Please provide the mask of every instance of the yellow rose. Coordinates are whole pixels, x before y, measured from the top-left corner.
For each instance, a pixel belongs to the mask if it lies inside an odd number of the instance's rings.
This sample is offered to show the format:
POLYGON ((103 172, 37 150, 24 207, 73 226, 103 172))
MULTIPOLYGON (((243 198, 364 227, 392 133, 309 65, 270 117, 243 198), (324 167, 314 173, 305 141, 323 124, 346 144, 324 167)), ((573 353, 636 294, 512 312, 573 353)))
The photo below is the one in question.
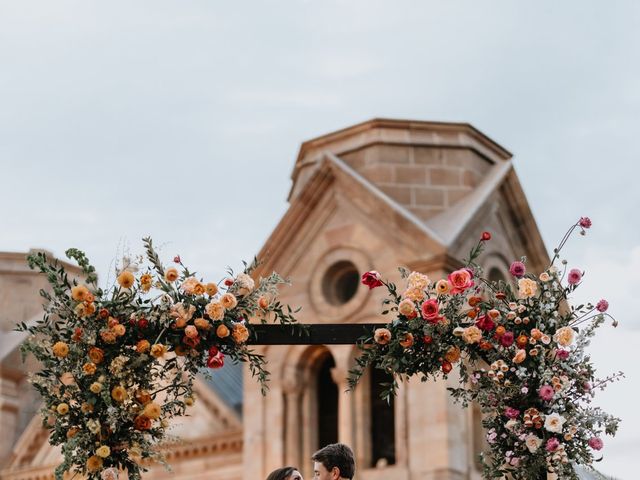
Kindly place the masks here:
POLYGON ((159 418, 162 412, 161 408, 158 404, 154 402, 151 402, 146 404, 143 410, 142 415, 144 415, 150 418, 155 420, 155 419, 159 418))
POLYGON ((150 344, 148 340, 142 339, 144 340, 139 340, 136 345, 136 351, 139 353, 146 353, 150 348, 150 344))
POLYGON ((69 411, 69 405, 65 403, 60 403, 56 408, 57 413, 61 415, 66 415, 69 411))
POLYGON ((240 344, 246 342, 249 337, 249 332, 245 324, 241 323, 235 323, 232 328, 232 337, 236 343, 240 344))
POLYGON ((95 452, 98 457, 105 458, 109 456, 111 452, 110 451, 110 447, 106 445, 102 445, 95 452))
POLYGON ((224 317, 225 309, 220 302, 213 301, 206 305, 205 310, 208 316, 213 320, 222 320, 224 317))
POLYGON ((528 278, 523 278, 518 281, 519 297, 522 298, 529 298, 535 296, 537 293, 538 287, 537 283, 533 280, 528 278))
POLYGON ((152 356, 156 358, 160 358, 164 356, 167 351, 167 347, 162 344, 154 344, 151 348, 150 352, 152 356))
POLYGON ((233 294, 229 293, 225 293, 221 298, 221 302, 222 306, 226 309, 232 309, 236 307, 237 305, 237 300, 235 296, 233 294))
POLYGON ((216 335, 221 338, 226 338, 230 334, 229 330, 227 326, 223 324, 222 324, 217 327, 216 331, 216 335))
POLYGON ((179 275, 178 270, 174 267, 169 267, 165 272, 165 278, 168 282, 172 282, 178 279, 179 275))
POLYGON ((121 386, 117 386, 113 388, 111 392, 111 396, 115 401, 120 403, 125 401, 127 397, 126 389, 121 386))
POLYGON ((566 326, 561 328, 557 330, 554 336, 554 340, 562 346, 569 346, 573 342, 574 334, 574 330, 570 327, 566 326))
POLYGON ((95 382, 90 385, 90 388, 89 388, 92 393, 97 394, 102 390, 102 384, 98 382, 95 382))
POLYGON ((56 357, 63 358, 67 356, 69 352, 69 348, 67 344, 65 342, 59 341, 54 344, 52 348, 52 352, 56 357))
POLYGON ((73 300, 81 302, 85 300, 86 297, 89 292, 88 288, 84 285, 78 285, 71 288, 71 295, 73 300))
POLYGON ((94 455, 88 458, 86 465, 89 472, 96 472, 100 470, 102 468, 103 462, 102 458, 99 457, 94 455))
POLYGON ((118 275, 117 280, 118 284, 122 287, 127 289, 132 287, 135 281, 135 277, 134 276, 130 271, 126 270, 125 270, 118 275))
POLYGON ((212 296, 216 295, 218 292, 218 286, 214 283, 207 283, 205 288, 207 295, 212 296))

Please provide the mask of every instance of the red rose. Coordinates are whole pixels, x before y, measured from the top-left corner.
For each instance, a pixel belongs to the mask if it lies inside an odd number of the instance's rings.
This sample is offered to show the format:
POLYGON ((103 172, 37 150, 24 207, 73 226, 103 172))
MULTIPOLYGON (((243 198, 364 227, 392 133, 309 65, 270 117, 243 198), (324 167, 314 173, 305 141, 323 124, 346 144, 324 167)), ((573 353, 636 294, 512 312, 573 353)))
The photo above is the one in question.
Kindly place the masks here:
POLYGON ((383 285, 379 272, 375 271, 370 271, 362 274, 362 284, 363 284, 369 287, 369 290, 383 285))
POLYGON ((512 345, 514 341, 514 336, 513 332, 506 331, 500 338, 500 342, 502 346, 507 347, 508 347, 512 345))
POLYGON ((137 324, 139 329, 145 329, 148 327, 149 321, 144 318, 142 318, 138 320, 137 324))
POLYGON ((433 340, 432 336, 428 335, 425 335, 423 339, 426 346, 427 345, 432 344, 433 340))
POLYGON ((176 262, 178 265, 181 261, 181 259, 179 255, 178 255, 176 256, 175 256, 173 260, 175 264, 176 262))
POLYGON ((220 368, 224 366, 224 356, 222 353, 218 353, 218 354, 214 356, 210 356, 208 360, 207 361, 207 366, 212 369, 216 369, 220 368))
POLYGON ((210 357, 212 357, 218 355, 219 351, 218 347, 217 346, 213 346, 209 348, 208 352, 210 357))
POLYGON ((192 338, 185 336, 183 338, 183 343, 188 346, 192 348, 195 348, 200 342, 200 338, 199 336, 192 338))
POLYGON ((233 279, 229 278, 228 278, 224 280, 224 285, 228 287, 232 285, 233 285, 234 281, 233 279))
POLYGON ((481 315, 476 321, 476 326, 480 329, 484 331, 488 332, 492 331, 495 327, 495 324, 491 318, 487 315, 481 315))
POLYGON ((450 373, 452 369, 452 365, 451 363, 447 361, 443 361, 441 365, 441 367, 442 371, 446 374, 450 373))
POLYGON ((144 415, 138 415, 134 420, 134 428, 137 430, 142 431, 147 430, 151 428, 151 419, 148 417, 144 415))
POLYGON ((491 233, 487 231, 485 231, 482 233, 481 240, 483 241, 487 241, 491 239, 491 233))

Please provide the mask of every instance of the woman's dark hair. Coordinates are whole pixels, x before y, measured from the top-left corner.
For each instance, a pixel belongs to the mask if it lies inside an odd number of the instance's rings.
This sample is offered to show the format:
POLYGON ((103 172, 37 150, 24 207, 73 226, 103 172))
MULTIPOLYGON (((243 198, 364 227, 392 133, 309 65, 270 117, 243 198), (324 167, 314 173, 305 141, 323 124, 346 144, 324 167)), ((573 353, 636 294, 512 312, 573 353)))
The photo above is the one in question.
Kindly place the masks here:
POLYGON ((285 480, 298 468, 294 467, 286 466, 288 467, 283 467, 275 470, 269 474, 266 480, 285 480))

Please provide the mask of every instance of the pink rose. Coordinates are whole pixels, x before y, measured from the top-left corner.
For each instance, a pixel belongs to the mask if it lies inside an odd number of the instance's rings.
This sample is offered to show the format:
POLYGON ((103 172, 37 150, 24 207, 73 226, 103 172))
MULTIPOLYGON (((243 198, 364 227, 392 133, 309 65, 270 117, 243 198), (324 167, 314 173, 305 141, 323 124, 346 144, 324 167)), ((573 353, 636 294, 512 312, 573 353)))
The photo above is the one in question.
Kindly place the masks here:
POLYGON ((439 316, 439 305, 437 299, 429 299, 422 303, 421 308, 423 318, 427 320, 432 323, 437 323, 439 316))
POLYGON ((506 407, 505 412, 505 416, 511 419, 515 419, 519 416, 520 412, 519 410, 511 407, 506 407))
POLYGON ((592 225, 592 222, 589 217, 581 217, 579 221, 580 228, 581 227, 585 229, 589 229, 592 225))
POLYGON ((514 276, 519 278, 524 276, 526 272, 526 268, 524 263, 520 261, 514 261, 511 265, 509 269, 509 272, 514 276))
POLYGON ((450 293, 453 294, 461 293, 474 285, 472 278, 472 273, 467 269, 461 269, 455 271, 448 275, 448 280, 452 287, 450 293))
POLYGON ((597 310, 602 313, 606 312, 609 306, 609 304, 606 299, 602 299, 597 303, 596 308, 597 310))
POLYGON ((556 352, 556 356, 561 360, 565 360, 569 357, 570 353, 568 350, 560 349, 559 348, 556 352))
POLYGON ((198 332, 197 328, 193 325, 188 325, 185 329, 185 335, 190 338, 195 338, 198 336, 198 332))
POLYGON ((361 280, 363 284, 369 287, 369 290, 383 285, 379 272, 375 271, 370 271, 363 274, 361 280))
POLYGON ((176 255, 173 260, 175 263, 179 264, 181 261, 181 259, 179 255, 176 255))
POLYGON ((548 401, 552 400, 555 393, 555 392, 552 386, 548 385, 544 385, 539 389, 538 393, 540 398, 544 401, 548 401))
POLYGON ((513 332, 508 331, 503 334, 500 338, 500 344, 505 347, 508 347, 512 345, 514 341, 514 336, 513 332))
POLYGON ((577 269, 573 269, 569 271, 569 272, 567 280, 570 285, 574 285, 578 284, 581 280, 582 276, 582 272, 577 269))
POLYGON ((600 438, 596 437, 593 437, 589 439, 588 444, 592 449, 597 450, 601 450, 603 447, 603 442, 600 438))
POLYGON ((559 442, 557 438, 553 437, 547 441, 547 442, 545 447, 546 451, 551 452, 556 451, 559 446, 559 442))

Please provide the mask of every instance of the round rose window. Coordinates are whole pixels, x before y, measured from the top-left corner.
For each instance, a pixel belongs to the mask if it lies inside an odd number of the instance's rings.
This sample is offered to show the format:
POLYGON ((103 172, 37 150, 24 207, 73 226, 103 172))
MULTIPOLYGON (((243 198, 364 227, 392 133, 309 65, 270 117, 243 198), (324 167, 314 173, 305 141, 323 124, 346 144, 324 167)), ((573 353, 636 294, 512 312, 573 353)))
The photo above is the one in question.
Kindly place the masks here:
POLYGON ((360 276, 357 268, 352 262, 344 260, 335 263, 330 266, 325 273, 322 280, 322 291, 325 298, 328 303, 335 306, 344 305, 355 296, 359 285, 360 276))

